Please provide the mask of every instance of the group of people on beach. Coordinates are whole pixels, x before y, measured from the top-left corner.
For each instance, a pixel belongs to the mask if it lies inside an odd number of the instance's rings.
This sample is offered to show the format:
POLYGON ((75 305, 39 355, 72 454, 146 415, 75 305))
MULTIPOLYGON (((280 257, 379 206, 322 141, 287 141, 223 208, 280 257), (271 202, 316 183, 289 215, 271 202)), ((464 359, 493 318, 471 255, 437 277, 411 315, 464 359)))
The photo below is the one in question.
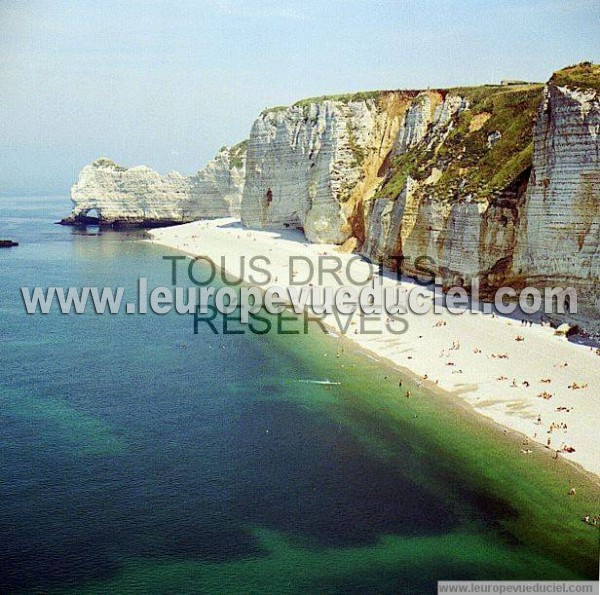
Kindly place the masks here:
MULTIPOLYGON (((568 427, 566 422, 552 422, 548 428, 547 434, 552 434, 556 430, 562 430, 566 433, 568 431, 568 427)), ((562 442, 558 449, 556 450, 554 458, 557 459, 560 452, 567 453, 571 453, 575 452, 575 448, 566 444, 565 442, 562 442)), ((550 449, 552 442, 551 436, 547 436, 546 446, 550 449)), ((542 418, 540 413, 537 417, 535 424, 542 425, 542 418)), ((537 440, 537 432, 532 436, 537 440)))

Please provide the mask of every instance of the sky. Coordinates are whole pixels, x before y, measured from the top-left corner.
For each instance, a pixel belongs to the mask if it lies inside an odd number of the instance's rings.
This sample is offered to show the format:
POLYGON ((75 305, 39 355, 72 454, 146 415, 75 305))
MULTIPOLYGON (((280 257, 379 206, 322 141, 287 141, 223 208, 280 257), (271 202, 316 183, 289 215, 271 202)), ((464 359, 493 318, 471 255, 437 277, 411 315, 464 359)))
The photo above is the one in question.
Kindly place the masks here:
POLYGON ((363 90, 440 87, 489 83, 505 78, 544 81, 558 68, 585 60, 598 61, 600 32, 600 2, 596 0, 432 0, 117 0, 0 0, 0 195, 67 195, 81 167, 99 157, 108 157, 125 166, 145 164, 163 173, 173 170, 194 174, 224 145, 232 145, 247 137, 253 121, 264 107, 292 103, 304 97, 363 90))

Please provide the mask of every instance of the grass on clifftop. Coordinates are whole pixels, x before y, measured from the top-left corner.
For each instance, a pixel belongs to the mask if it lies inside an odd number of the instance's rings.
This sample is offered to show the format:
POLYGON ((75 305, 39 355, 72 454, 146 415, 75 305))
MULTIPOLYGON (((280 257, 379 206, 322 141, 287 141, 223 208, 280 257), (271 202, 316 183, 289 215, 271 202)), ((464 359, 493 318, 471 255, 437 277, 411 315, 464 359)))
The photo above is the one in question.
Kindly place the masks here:
POLYGON ((320 103, 324 101, 338 101, 345 103, 364 101, 372 99, 376 99, 386 91, 366 91, 364 92, 351 93, 334 95, 327 95, 303 99, 293 104, 295 106, 303 107, 315 103, 320 103))
POLYGON ((116 171, 123 172, 127 170, 127 168, 119 165, 110 159, 102 157, 95 160, 91 165, 96 168, 107 168, 112 169, 116 171))
POLYGON ((554 73, 550 81, 557 86, 566 86, 572 88, 584 90, 588 89, 592 89, 596 91, 600 91, 600 65, 589 62, 584 62, 579 64, 567 67, 554 73))
POLYGON ((299 100, 290 106, 282 105, 271 107, 263 110, 262 114, 274 113, 284 111, 292 107, 306 107, 312 104, 321 103, 325 101, 338 101, 343 103, 347 103, 357 101, 365 101, 371 99, 378 99, 385 91, 368 91, 363 92, 327 95, 311 97, 299 100))

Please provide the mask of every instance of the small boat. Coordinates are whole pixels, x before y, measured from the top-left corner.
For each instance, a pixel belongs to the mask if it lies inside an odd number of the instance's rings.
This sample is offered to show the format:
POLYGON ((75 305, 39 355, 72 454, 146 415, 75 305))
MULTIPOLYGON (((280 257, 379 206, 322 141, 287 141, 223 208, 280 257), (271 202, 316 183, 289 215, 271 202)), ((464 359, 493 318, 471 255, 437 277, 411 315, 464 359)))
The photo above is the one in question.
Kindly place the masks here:
POLYGON ((328 380, 329 379, 320 380, 304 379, 300 379, 302 380, 298 380, 298 382, 303 383, 314 384, 325 385, 329 385, 336 386, 341 385, 341 382, 337 382, 328 380))
POLYGON ((15 242, 11 240, 0 240, 0 248, 6 248, 15 247, 19 245, 18 242, 15 242))

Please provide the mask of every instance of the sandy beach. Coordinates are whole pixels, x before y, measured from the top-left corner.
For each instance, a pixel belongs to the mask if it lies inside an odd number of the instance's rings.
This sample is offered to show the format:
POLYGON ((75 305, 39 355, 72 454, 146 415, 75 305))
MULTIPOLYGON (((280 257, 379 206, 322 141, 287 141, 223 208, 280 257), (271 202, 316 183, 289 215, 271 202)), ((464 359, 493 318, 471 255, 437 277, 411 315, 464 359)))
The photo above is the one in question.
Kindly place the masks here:
MULTIPOLYGON (((462 399, 480 413, 507 427, 528 437, 514 456, 528 456, 532 441, 549 448, 549 456, 557 456, 576 463, 600 476, 600 454, 598 445, 597 414, 600 408, 600 357, 589 347, 573 344, 563 337, 555 336, 553 327, 537 324, 523 326, 519 320, 477 312, 454 314, 445 309, 442 313, 407 314, 408 330, 403 334, 394 334, 385 328, 385 316, 378 322, 368 324, 369 330, 381 331, 376 334, 361 333, 358 312, 345 335, 365 349, 422 378, 423 386, 433 386, 448 392, 448 399, 462 399)), ((301 233, 294 231, 277 232, 245 229, 235 219, 217 219, 152 230, 152 242, 196 256, 207 256, 219 265, 224 256, 225 269, 232 275, 239 275, 240 259, 259 255, 268 256, 274 285, 288 287, 290 255, 306 257, 316 264, 319 255, 337 255, 346 262, 355 255, 341 254, 336 246, 308 244, 301 233)), ((331 315, 323 320, 336 334, 340 333, 337 321, 331 315)), ((355 275, 362 265, 367 275, 369 265, 353 263, 352 271, 355 275)), ((329 275, 322 285, 334 287, 339 284, 329 275)), ((342 285, 353 285, 342 270, 340 274, 342 285)), ((397 280, 386 276, 383 285, 397 284, 397 280)), ((411 284, 402 280, 402 285, 410 289, 411 284)), ((251 272, 246 265, 245 281, 251 272)), ((434 299, 432 291, 424 299, 434 299)))

